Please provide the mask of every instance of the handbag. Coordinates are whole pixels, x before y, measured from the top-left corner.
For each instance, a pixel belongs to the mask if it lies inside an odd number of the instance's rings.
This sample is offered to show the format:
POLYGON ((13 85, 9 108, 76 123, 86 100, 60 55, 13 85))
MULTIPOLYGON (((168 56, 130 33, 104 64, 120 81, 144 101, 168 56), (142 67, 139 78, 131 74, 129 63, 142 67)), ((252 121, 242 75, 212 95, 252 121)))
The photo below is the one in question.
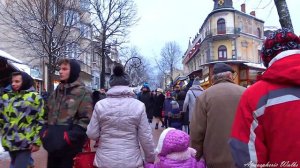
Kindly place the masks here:
POLYGON ((85 144, 84 147, 84 151, 77 154, 73 160, 74 160, 74 163, 73 168, 96 168, 93 164, 96 152, 95 151, 91 151, 90 142, 90 140, 88 139, 85 144))

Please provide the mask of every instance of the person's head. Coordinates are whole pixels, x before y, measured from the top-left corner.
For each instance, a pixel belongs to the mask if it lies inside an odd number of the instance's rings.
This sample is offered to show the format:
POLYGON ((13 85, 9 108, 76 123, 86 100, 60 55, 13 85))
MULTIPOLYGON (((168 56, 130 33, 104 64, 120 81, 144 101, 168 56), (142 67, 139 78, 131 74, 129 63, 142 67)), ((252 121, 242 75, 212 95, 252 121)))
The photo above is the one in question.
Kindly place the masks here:
POLYGON ((124 72, 124 68, 122 64, 116 64, 113 70, 113 74, 110 77, 109 83, 111 87, 116 86, 129 86, 130 84, 130 79, 129 75, 124 72))
POLYGON ((156 93, 158 95, 162 94, 163 93, 163 89, 159 88, 157 88, 156 93))
POLYGON ((166 128, 161 134, 158 141, 157 147, 155 151, 159 156, 165 156, 172 153, 178 153, 183 152, 187 150, 189 146, 190 138, 188 134, 182 131, 174 129, 175 128, 166 128))
POLYGON ((144 92, 149 92, 150 90, 149 84, 148 83, 144 83, 141 89, 143 93, 144 92))
POLYGON ((61 61, 60 59, 59 66, 60 68, 59 73, 60 81, 63 83, 72 83, 76 81, 79 77, 80 71, 81 71, 80 64, 74 59, 62 59, 61 61))
POLYGON ((102 94, 105 94, 106 92, 104 88, 102 88, 98 91, 102 94))
POLYGON ((269 64, 274 57, 284 51, 289 50, 300 49, 300 38, 296 35, 289 29, 285 28, 283 28, 270 33, 266 40, 264 42, 261 52, 261 57, 265 67, 269 67, 269 64))
POLYGON ((174 100, 172 101, 171 102, 172 109, 179 109, 179 105, 177 101, 174 100))
POLYGON ((174 88, 175 91, 178 92, 179 92, 181 88, 180 89, 180 85, 176 85, 174 88))
POLYGON ((200 78, 198 77, 197 76, 194 80, 192 85, 200 86, 198 85, 200 85, 200 78))
POLYGON ((235 73, 231 66, 224 63, 216 63, 213 68, 213 78, 212 76, 213 83, 215 83, 221 80, 228 80, 233 81, 234 79, 234 73, 235 73))
POLYGON ((171 95, 170 91, 167 91, 166 94, 166 98, 171 98, 171 95))
POLYGON ((13 91, 17 91, 26 90, 30 89, 33 85, 34 83, 33 78, 31 76, 24 72, 13 72, 12 75, 12 79, 11 83, 13 91))

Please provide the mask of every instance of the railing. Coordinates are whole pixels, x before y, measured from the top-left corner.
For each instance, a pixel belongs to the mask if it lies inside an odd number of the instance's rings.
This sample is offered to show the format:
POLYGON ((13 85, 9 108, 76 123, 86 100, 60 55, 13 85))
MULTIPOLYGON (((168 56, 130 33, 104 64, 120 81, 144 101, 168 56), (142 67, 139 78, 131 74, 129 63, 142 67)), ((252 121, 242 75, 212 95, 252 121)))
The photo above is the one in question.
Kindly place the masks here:
POLYGON ((224 29, 211 29, 210 31, 206 32, 206 36, 213 36, 220 35, 235 34, 239 34, 241 29, 239 28, 231 27, 227 27, 224 29))

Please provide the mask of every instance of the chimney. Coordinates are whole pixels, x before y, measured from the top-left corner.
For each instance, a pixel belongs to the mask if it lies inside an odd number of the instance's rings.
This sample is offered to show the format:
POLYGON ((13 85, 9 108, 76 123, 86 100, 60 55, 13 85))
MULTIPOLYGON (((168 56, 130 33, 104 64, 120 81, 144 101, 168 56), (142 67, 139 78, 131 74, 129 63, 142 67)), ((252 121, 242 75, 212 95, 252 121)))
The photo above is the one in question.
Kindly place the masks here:
POLYGON ((251 15, 255 17, 256 15, 255 11, 251 11, 250 14, 251 15))
POLYGON ((246 4, 244 3, 242 4, 241 5, 241 11, 244 13, 246 13, 246 4))

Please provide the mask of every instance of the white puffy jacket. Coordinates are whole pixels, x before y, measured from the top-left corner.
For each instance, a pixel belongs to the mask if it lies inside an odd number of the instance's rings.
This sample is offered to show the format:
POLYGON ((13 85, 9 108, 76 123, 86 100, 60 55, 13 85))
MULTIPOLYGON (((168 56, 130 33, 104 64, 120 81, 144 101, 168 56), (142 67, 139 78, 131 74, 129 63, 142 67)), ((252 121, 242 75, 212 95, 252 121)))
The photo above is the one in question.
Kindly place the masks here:
POLYGON ((94 166, 101 168, 137 168, 143 166, 143 162, 140 144, 145 154, 145 162, 154 162, 155 158, 154 151, 154 146, 151 127, 148 122, 145 110, 145 105, 138 100, 133 98, 134 93, 133 93, 131 88, 126 86, 113 86, 107 93, 107 98, 99 101, 96 105, 90 122, 87 128, 87 134, 90 139, 96 140, 100 139, 100 144, 96 152, 96 156, 94 162, 94 166))

